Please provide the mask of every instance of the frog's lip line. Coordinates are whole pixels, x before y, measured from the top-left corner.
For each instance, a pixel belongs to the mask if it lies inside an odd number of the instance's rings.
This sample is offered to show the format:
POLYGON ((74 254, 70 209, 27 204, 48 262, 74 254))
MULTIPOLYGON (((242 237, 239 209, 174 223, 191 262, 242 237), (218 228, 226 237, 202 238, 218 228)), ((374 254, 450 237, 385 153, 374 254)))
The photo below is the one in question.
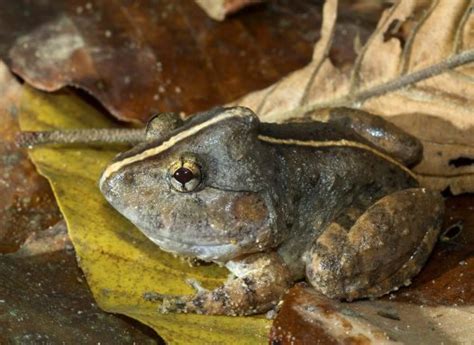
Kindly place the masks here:
POLYGON ((174 243, 172 244, 184 245, 190 247, 204 247, 208 248, 212 247, 219 248, 227 246, 236 246, 241 242, 231 243, 210 244, 198 244, 184 241, 180 241, 167 237, 160 235, 152 235, 154 236, 150 238, 154 241, 153 242, 157 241, 162 242, 166 242, 166 241, 174 243))
POLYGON ((177 134, 161 144, 161 145, 151 148, 140 153, 109 165, 103 173, 100 180, 101 185, 109 176, 123 167, 161 153, 172 147, 177 143, 197 133, 214 124, 233 117, 248 117, 249 114, 240 110, 242 109, 230 109, 217 116, 214 117, 209 120, 177 134))

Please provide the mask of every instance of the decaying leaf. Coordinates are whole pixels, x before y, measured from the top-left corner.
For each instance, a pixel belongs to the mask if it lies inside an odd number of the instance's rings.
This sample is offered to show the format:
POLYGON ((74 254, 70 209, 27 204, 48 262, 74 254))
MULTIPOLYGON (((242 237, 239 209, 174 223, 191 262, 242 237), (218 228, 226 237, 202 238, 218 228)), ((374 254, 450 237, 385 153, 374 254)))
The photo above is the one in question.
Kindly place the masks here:
POLYGON ((474 319, 474 309, 473 305, 456 307, 440 305, 436 306, 411 304, 385 300, 371 301, 361 301, 354 303, 343 303, 331 300, 317 293, 314 289, 297 286, 291 289, 273 326, 270 339, 283 345, 296 344, 392 344, 464 344, 472 340, 473 333, 472 326, 474 319))
POLYGON ((4 64, 0 63, 0 177, 0 253, 14 252, 32 232, 42 230, 55 224, 61 217, 53 195, 47 181, 37 173, 27 156, 26 150, 18 148, 15 144, 15 136, 19 129, 16 117, 20 85, 9 72, 4 64))
POLYGON ((17 118, 18 107, 21 85, 9 72, 4 64, 0 63, 0 235, 0 262, 0 344, 50 343, 75 343, 79 338, 88 343, 102 343, 106 342, 123 343, 157 344, 158 337, 151 329, 132 320, 103 312, 96 305, 74 257, 64 221, 60 221, 60 213, 48 181, 37 173, 26 152, 15 145, 15 137, 19 129, 17 118))
POLYGON ((195 0, 198 5, 212 18, 218 20, 223 20, 227 15, 235 12, 239 10, 244 7, 261 2, 265 0, 195 0))
POLYGON ((78 269, 73 250, 60 250, 60 246, 53 246, 57 250, 44 251, 44 241, 57 243, 54 239, 60 234, 66 234, 65 222, 60 222, 49 231, 43 232, 40 240, 32 240, 18 252, 0 256, 0 313, 1 317, 0 328, 0 344, 63 344, 82 343, 95 344, 102 343, 125 344, 159 344, 159 337, 148 327, 135 324, 125 318, 103 312, 94 301, 82 272, 78 269))
POLYGON ((454 194, 474 191, 474 68, 472 64, 459 67, 400 89, 382 93, 387 84, 398 80, 412 73, 447 60, 453 55, 474 49, 474 5, 473 1, 459 0, 425 1, 409 0, 397 1, 383 14, 375 31, 360 51, 351 69, 338 69, 328 57, 336 22, 337 0, 328 0, 325 5, 321 38, 315 47, 312 62, 304 68, 289 75, 270 87, 250 94, 234 103, 254 109, 264 121, 281 121, 299 117, 318 117, 318 109, 337 106, 347 106, 359 108, 382 115, 422 140, 425 148, 424 159, 415 169, 423 184, 441 190, 449 187, 454 194))
POLYGON ((36 256, 61 251, 70 250, 73 248, 67 230, 66 222, 62 220, 53 226, 49 227, 45 230, 39 232, 35 232, 31 234, 17 251, 12 254, 16 257, 36 256))
POLYGON ((34 1, 4 1, 0 14, 0 56, 14 72, 31 85, 41 90, 54 91, 68 85, 83 89, 100 101, 111 114, 122 120, 144 122, 155 111, 171 111, 191 113, 228 102, 251 91, 271 84, 287 73, 306 64, 311 56, 311 48, 318 35, 320 15, 320 4, 304 1, 286 1, 286 6, 281 5, 281 0, 270 2, 257 11, 219 23, 211 19, 191 0, 118 2, 109 0, 103 1, 34 1))
MULTIPOLYGON (((270 322, 261 317, 248 317, 240 318, 158 313, 156 302, 146 301, 143 296, 146 292, 156 292, 164 294, 189 294, 194 291, 185 282, 185 278, 193 278, 203 283, 205 287, 212 288, 220 284, 226 276, 226 270, 215 266, 191 267, 185 262, 161 251, 158 247, 146 238, 130 223, 111 208, 100 193, 97 184, 100 173, 121 148, 95 147, 56 147, 33 149, 31 156, 40 172, 50 180, 59 205, 68 225, 69 233, 88 283, 99 306, 106 311, 128 315, 152 327, 169 343, 193 344, 230 342, 237 344, 248 344, 265 343, 270 322)), ((49 130, 55 128, 111 127, 114 123, 69 93, 45 94, 25 87, 20 114, 22 130, 49 130)))
MULTIPOLYGON (((463 42, 458 50, 467 50, 469 36, 466 32, 472 20, 466 6, 459 1, 453 2, 448 16, 438 18, 446 2, 419 2, 419 6, 409 0, 395 5, 386 12, 374 34, 360 51, 359 59, 355 60, 352 77, 348 69, 339 69, 327 58, 335 29, 336 1, 327 1, 322 38, 315 48, 313 61, 308 67, 293 74, 268 89, 247 96, 239 102, 257 110, 264 120, 279 121, 296 116, 318 116, 314 110, 332 105, 345 105, 356 106, 386 115, 423 139, 427 155, 417 171, 423 175, 424 164, 429 164, 426 171, 435 173, 430 184, 442 188, 449 183, 454 192, 471 189, 464 176, 441 177, 448 172, 445 164, 460 165, 469 160, 472 146, 472 127, 468 116, 472 116, 471 70, 466 66, 396 92, 358 102, 354 96, 399 76, 424 67, 425 59, 430 64, 444 58, 456 49, 445 52, 432 61, 423 56, 430 50, 422 43, 419 51, 415 42, 424 29, 436 27, 430 20, 431 16, 445 24, 436 29, 443 31, 454 17, 458 18, 459 27, 457 37, 463 42), (437 162, 433 155, 439 155, 434 149, 430 152, 430 142, 440 139, 440 158, 437 162), (435 128, 444 129, 437 137, 435 128), (455 148, 449 151, 450 144, 455 148)), ((193 290, 185 284, 185 278, 192 277, 202 282, 205 287, 216 287, 225 277, 226 271, 214 266, 188 268, 187 264, 161 251, 107 205, 97 189, 97 179, 102 169, 119 149, 104 147, 59 147, 35 149, 31 154, 39 170, 50 180, 70 230, 71 237, 89 284, 100 307, 108 311, 126 314, 151 326, 170 343, 201 343, 205 342, 264 343, 270 322, 260 317, 231 318, 193 315, 157 314, 155 303, 143 300, 143 294, 149 292, 188 294, 193 290)), ((112 123, 68 93, 48 95, 26 89, 21 113, 23 130, 41 130, 59 128, 111 127, 112 123)), ((433 34, 428 31, 421 41, 433 42, 433 34)), ((470 168, 465 166, 466 176, 472 176, 470 168)))
POLYGON ((369 344, 459 344, 468 343, 474 336, 474 285, 474 215, 472 211, 474 195, 464 195, 449 198, 446 204, 445 233, 450 233, 445 240, 439 241, 426 265, 414 279, 411 285, 375 301, 357 301, 350 303, 342 303, 328 299, 302 284, 290 290, 272 327, 271 338, 283 344, 311 343, 311 339, 318 339, 320 344, 357 344, 361 342, 369 344))

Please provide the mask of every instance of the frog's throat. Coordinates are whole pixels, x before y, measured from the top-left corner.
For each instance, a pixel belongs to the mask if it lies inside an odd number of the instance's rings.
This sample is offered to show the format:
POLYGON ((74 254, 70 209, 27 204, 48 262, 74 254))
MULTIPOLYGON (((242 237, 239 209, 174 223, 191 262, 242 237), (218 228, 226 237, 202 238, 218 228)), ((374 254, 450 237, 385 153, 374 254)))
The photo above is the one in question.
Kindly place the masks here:
POLYGON ((368 151, 397 166, 404 171, 410 176, 417 181, 416 175, 408 168, 393 158, 388 155, 373 148, 367 145, 358 142, 346 140, 345 139, 334 141, 322 141, 308 140, 286 139, 275 138, 269 136, 259 135, 258 138, 259 140, 273 144, 288 145, 302 146, 313 147, 333 147, 337 146, 342 147, 350 147, 357 148, 368 151))
POLYGON ((135 155, 113 163, 106 168, 103 173, 100 180, 100 186, 104 183, 106 179, 116 172, 124 167, 137 162, 142 161, 148 158, 159 154, 173 147, 175 144, 184 140, 219 122, 232 118, 241 118, 248 117, 250 113, 242 111, 240 108, 231 108, 221 114, 188 129, 178 133, 162 143, 161 145, 148 149, 135 155))

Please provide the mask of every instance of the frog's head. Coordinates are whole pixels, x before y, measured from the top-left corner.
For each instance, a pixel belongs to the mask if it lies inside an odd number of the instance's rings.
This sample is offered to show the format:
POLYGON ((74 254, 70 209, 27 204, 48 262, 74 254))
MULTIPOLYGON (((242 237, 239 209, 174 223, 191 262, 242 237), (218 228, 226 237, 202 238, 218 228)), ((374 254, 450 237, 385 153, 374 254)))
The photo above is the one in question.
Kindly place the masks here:
MULTIPOLYGON (((276 194, 272 187, 276 184, 275 163, 267 147, 257 139, 258 118, 250 109, 239 107, 218 109, 197 115, 164 137, 142 144, 118 156, 104 171, 100 181, 100 189, 110 204, 131 221, 149 238, 165 250, 183 255, 196 257, 207 261, 222 262, 249 253, 264 250, 276 245, 279 240, 277 223, 281 221, 278 216, 276 194)), ((157 128, 161 126, 149 124, 148 128, 157 128)), ((158 117, 152 121, 160 121, 158 117)))

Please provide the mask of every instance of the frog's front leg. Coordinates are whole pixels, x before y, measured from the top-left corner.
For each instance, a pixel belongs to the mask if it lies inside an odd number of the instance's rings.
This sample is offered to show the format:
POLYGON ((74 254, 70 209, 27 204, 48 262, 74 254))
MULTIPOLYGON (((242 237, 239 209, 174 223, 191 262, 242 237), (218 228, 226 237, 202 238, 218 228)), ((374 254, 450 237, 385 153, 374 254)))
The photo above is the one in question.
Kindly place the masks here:
POLYGON ((187 296, 166 296, 162 298, 161 312, 175 312, 220 315, 246 315, 264 312, 275 306, 291 283, 290 275, 284 263, 276 253, 262 253, 252 255, 240 260, 231 261, 226 265, 233 274, 223 285, 211 291, 199 289, 195 295, 187 296))
POLYGON ((350 300, 366 297, 377 297, 410 283, 410 279, 419 272, 432 250, 437 238, 441 224, 444 207, 444 202, 439 193, 420 188, 413 188, 396 192, 382 198, 366 210, 355 222, 349 230, 335 222, 331 223, 313 245, 306 259, 306 271, 307 277, 314 287, 329 297, 350 300))

